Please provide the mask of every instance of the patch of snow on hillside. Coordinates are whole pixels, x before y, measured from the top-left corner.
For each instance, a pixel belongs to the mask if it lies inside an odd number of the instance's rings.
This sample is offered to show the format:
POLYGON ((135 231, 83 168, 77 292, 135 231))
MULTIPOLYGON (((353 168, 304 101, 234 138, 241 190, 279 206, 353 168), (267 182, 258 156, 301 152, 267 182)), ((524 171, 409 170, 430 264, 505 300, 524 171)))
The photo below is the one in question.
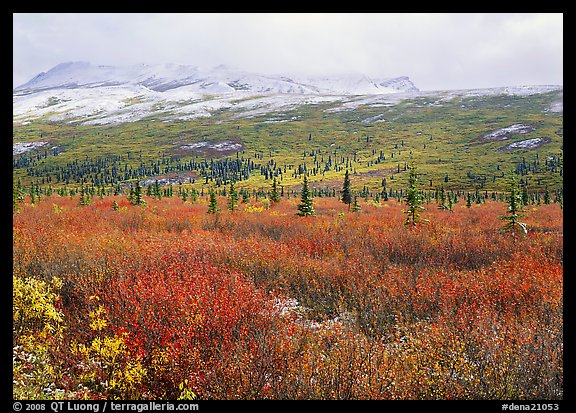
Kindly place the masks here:
POLYGON ((194 149, 208 146, 209 144, 209 143, 205 141, 200 141, 202 142, 193 143, 180 146, 180 148, 185 149, 194 149))
POLYGON ((24 153, 34 149, 45 145, 49 143, 48 142, 38 141, 34 142, 21 142, 13 143, 13 155, 16 155, 24 153))
POLYGON ((205 141, 201 141, 199 142, 182 145, 181 144, 180 149, 190 150, 191 149, 197 149, 202 148, 215 150, 219 152, 233 151, 237 151, 242 149, 242 144, 229 141, 225 141, 218 143, 212 143, 205 141))
POLYGON ((506 146, 503 150, 520 149, 533 149, 538 147, 545 143, 549 142, 550 140, 551 139, 541 138, 532 138, 534 139, 529 139, 512 143, 506 146))
POLYGON ((564 112, 563 111, 563 102, 561 99, 560 101, 556 101, 551 104, 548 110, 551 112, 558 113, 564 112))
POLYGON ((485 139, 496 140, 504 140, 508 138, 510 134, 523 134, 531 132, 535 130, 532 126, 523 124, 513 124, 513 125, 493 131, 481 137, 485 139))

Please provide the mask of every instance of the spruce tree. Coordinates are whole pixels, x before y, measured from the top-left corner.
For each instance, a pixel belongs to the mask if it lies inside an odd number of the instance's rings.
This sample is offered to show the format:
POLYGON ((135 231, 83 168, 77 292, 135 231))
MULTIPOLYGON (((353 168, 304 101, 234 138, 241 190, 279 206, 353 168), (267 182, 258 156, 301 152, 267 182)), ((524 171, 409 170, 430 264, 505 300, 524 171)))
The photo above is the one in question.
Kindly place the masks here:
POLYGON ((129 202, 133 205, 137 206, 141 206, 146 204, 142 197, 142 188, 139 181, 137 179, 135 185, 131 186, 129 198, 129 202))
POLYGON ((529 197, 526 185, 523 185, 522 192, 521 200, 523 205, 526 206, 528 205, 529 201, 529 197))
POLYGON ((22 199, 23 201, 23 190, 20 178, 19 177, 17 183, 15 186, 13 182, 13 210, 18 211, 19 211, 19 204, 22 199))
POLYGON ((356 194, 354 197, 354 202, 353 200, 352 206, 351 208, 352 212, 358 212, 362 209, 361 208, 358 202, 358 197, 356 194))
POLYGON ((238 204, 239 196, 234 186, 233 180, 230 184, 230 189, 228 194, 227 209, 232 212, 238 209, 238 204))
POLYGON ((80 196, 80 198, 79 205, 84 206, 86 206, 90 204, 90 195, 87 189, 85 188, 83 182, 81 185, 80 196))
POLYGON ((515 241, 516 239, 516 233, 527 233, 527 229, 526 224, 519 221, 519 220, 523 215, 523 203, 521 191, 518 187, 518 183, 514 173, 512 171, 509 185, 510 193, 508 201, 507 215, 497 217, 500 219, 506 221, 502 229, 503 232, 510 233, 515 241))
POLYGON ((439 199, 439 204, 438 208, 441 209, 448 209, 448 207, 446 205, 446 194, 444 188, 444 186, 441 186, 440 190, 439 199))
POLYGON ((162 193, 159 182, 158 180, 155 180, 154 186, 152 190, 152 195, 153 193, 154 198, 160 200, 162 197, 162 193))
POLYGON ((244 189, 242 192, 242 203, 248 203, 250 200, 250 195, 248 191, 244 189))
POLYGON ((190 198, 189 196, 190 202, 194 203, 198 201, 199 197, 199 194, 197 189, 196 188, 192 188, 190 192, 190 198))
POLYGON ((405 199, 406 203, 408 206, 408 210, 404 212, 407 216, 404 225, 414 227, 419 223, 424 223, 429 221, 421 217, 419 213, 425 209, 422 205, 424 201, 422 196, 419 192, 417 186, 418 178, 416 173, 416 169, 413 165, 411 168, 410 166, 409 185, 405 199))
POLYGON ((544 195, 544 204, 550 204, 551 200, 550 196, 550 192, 546 186, 546 189, 544 195))
POLYGON ((142 188, 139 181, 137 179, 134 193, 135 205, 140 206, 145 204, 145 202, 142 197, 142 188))
POLYGON ((303 187, 301 193, 301 201, 300 205, 296 208, 298 209, 297 215, 302 216, 308 216, 315 215, 315 211, 313 207, 313 203, 310 192, 308 186, 308 182, 306 173, 304 176, 303 187))
POLYGON ((346 170, 344 178, 343 188, 341 192, 342 194, 342 202, 348 205, 348 209, 350 210, 350 206, 352 202, 352 195, 350 185, 349 172, 350 171, 346 170))
POLYGON ((273 180, 271 193, 270 198, 272 202, 277 203, 280 201, 280 196, 278 192, 278 190, 276 176, 274 176, 273 180))
POLYGON ((217 214, 219 210, 218 203, 215 191, 212 187, 209 193, 209 204, 207 213, 212 214, 217 214))

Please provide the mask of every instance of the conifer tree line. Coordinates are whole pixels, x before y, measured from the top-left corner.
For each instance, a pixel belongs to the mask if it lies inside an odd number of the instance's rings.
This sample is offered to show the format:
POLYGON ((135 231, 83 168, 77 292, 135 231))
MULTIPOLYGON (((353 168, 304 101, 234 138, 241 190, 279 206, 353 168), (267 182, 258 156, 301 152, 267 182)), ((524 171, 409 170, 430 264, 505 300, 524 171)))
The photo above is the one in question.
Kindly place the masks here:
MULTIPOLYGON (((300 180, 306 174, 310 177, 322 177, 329 171, 357 173, 356 168, 361 165, 368 167, 393 160, 396 166, 389 179, 394 182, 396 175, 408 172, 408 161, 397 160, 400 153, 407 150, 403 140, 392 148, 372 149, 372 155, 362 159, 356 150, 351 153, 342 153, 340 145, 333 148, 303 150, 301 162, 297 165, 280 163, 273 159, 271 150, 269 160, 264 160, 264 153, 257 151, 249 155, 246 151, 236 152, 235 156, 218 159, 201 158, 197 155, 192 158, 185 158, 176 155, 159 157, 154 159, 145 159, 141 153, 128 152, 124 155, 108 155, 69 161, 64 164, 45 163, 46 158, 61 154, 60 149, 43 150, 39 149, 13 156, 13 171, 24 171, 26 176, 39 185, 78 185, 82 183, 89 186, 106 187, 124 184, 136 180, 149 180, 164 174, 173 174, 181 176, 178 183, 195 183, 197 179, 203 181, 205 185, 213 184, 218 188, 229 185, 230 181, 238 182, 245 181, 256 175, 263 176, 265 181, 276 179, 281 183, 285 175, 300 180)), ((537 152, 530 160, 525 157, 514 165, 514 173, 519 176, 519 184, 528 186, 533 183, 540 188, 542 184, 542 173, 551 173, 563 176, 563 159, 562 154, 548 156, 542 160, 537 152)), ((505 177, 500 165, 490 174, 477 175, 467 170, 465 177, 471 186, 476 186, 482 191, 488 181, 494 182, 505 177)), ((444 184, 450 183, 455 177, 446 174, 443 179, 444 184)), ((433 184, 431 180, 427 187, 432 188, 433 184)), ((367 143, 371 139, 366 137, 367 143)))
MULTIPOLYGON (((350 154, 342 154, 339 144, 336 148, 303 150, 301 164, 279 164, 272 158, 273 154, 270 149, 270 159, 265 161, 263 152, 257 151, 247 157, 246 151, 236 152, 235 156, 218 159, 184 159, 178 156, 163 156, 158 159, 144 159, 141 152, 129 152, 125 155, 110 155, 70 161, 63 165, 43 164, 46 158, 60 154, 59 149, 30 151, 13 157, 13 170, 24 169, 28 177, 33 177, 32 183, 25 187, 19 179, 13 186, 14 190, 13 203, 15 208, 21 198, 28 195, 34 203, 43 195, 49 195, 54 192, 62 196, 73 196, 79 193, 81 205, 88 205, 94 196, 119 195, 127 192, 131 204, 144 205, 143 195, 155 199, 177 196, 185 201, 196 202, 200 197, 209 196, 212 191, 216 195, 225 196, 229 186, 245 181, 255 174, 263 176, 265 181, 272 181, 271 185, 250 189, 240 189, 238 194, 244 204, 251 198, 258 199, 267 198, 276 203, 283 197, 297 197, 301 195, 297 189, 284 189, 283 179, 287 174, 295 178, 307 180, 330 171, 344 172, 344 182, 341 191, 333 185, 306 187, 310 197, 340 197, 349 209, 357 212, 361 209, 360 200, 378 202, 387 201, 391 198, 400 202, 408 196, 422 198, 422 204, 436 203, 440 209, 450 210, 463 199, 467 207, 491 200, 506 201, 507 193, 483 190, 488 177, 484 175, 477 176, 468 170, 466 176, 477 188, 471 191, 449 189, 453 178, 447 174, 434 187, 432 179, 416 189, 411 189, 411 174, 408 179, 408 188, 397 186, 397 175, 409 172, 408 162, 399 160, 392 174, 382 179, 380 190, 370 189, 365 185, 360 189, 353 190, 350 180, 350 174, 357 175, 356 167, 361 161, 370 166, 387 160, 386 149, 372 148, 372 158, 362 159, 356 150, 350 154), (172 181, 152 177, 170 173, 180 177, 172 181), (194 189, 186 188, 185 184, 194 184, 194 189), (395 183, 395 188, 388 184, 387 179, 395 183)), ((547 203, 563 203, 562 189, 529 191, 532 182, 541 187, 541 178, 534 174, 549 171, 563 175, 563 159, 561 155, 550 156, 541 161, 537 152, 534 159, 523 158, 512 171, 518 178, 523 205, 547 203)), ((396 144, 388 157, 388 161, 406 149, 403 140, 396 144)), ((504 174, 499 164, 492 180, 503 178, 504 174)), ((237 208, 233 199, 230 205, 231 211, 237 208)), ((306 139, 312 141, 311 132, 306 139)), ((365 137, 366 143, 370 142, 370 137, 365 137)))
MULTIPOLYGON (((503 195, 494 193, 490 196, 493 201, 504 201, 508 203, 507 214, 498 218, 505 221, 502 231, 510 234, 516 240, 519 235, 527 233, 527 226, 519 220, 523 215, 523 209, 530 201, 535 202, 535 198, 529 196, 525 185, 521 187, 515 173, 510 173, 509 193, 503 195)), ((404 226, 413 227, 429 221, 420 215, 426 209, 422 206, 431 202, 431 192, 418 189, 419 178, 414 163, 409 169, 408 187, 404 193, 403 198, 398 197, 398 201, 403 200, 407 207, 404 226)), ((303 217, 316 215, 313 203, 313 194, 309 187, 307 174, 304 174, 300 195, 301 199, 296 214, 303 217)), ((357 213, 362 209, 358 200, 358 193, 352 193, 349 171, 345 170, 340 200, 347 206, 349 211, 357 213)), ((442 186, 434 191, 434 198, 438 208, 452 211, 454 205, 464 195, 459 192, 447 191, 442 186)), ((239 209, 238 205, 241 193, 243 203, 249 202, 249 195, 247 191, 236 191, 235 182, 230 181, 228 192, 223 188, 221 195, 227 196, 227 210, 233 212, 239 209)), ((147 204, 143 197, 143 189, 138 179, 130 185, 128 200, 133 206, 143 206, 147 204)), ((19 211, 19 205, 25 198, 26 191, 19 178, 13 185, 13 211, 19 211)), ((167 190, 162 191, 158 179, 153 186, 149 185, 146 195, 158 200, 162 198, 162 192, 169 197, 173 196, 172 186, 167 190)), ((208 191, 208 214, 218 214, 220 210, 216 190, 213 185, 208 191)), ((477 189, 473 195, 467 191, 465 198, 466 207, 471 209, 473 201, 479 205, 488 199, 488 192, 484 190, 484 197, 477 189)), ((95 191, 90 189, 82 183, 79 190, 79 205, 85 206, 90 204, 95 191)), ((278 203, 283 195, 278 190, 277 180, 274 176, 270 191, 263 198, 268 202, 278 203)), ((29 187, 30 203, 38 203, 43 191, 38 185, 29 187)), ((550 204, 552 198, 547 188, 543 196, 536 197, 538 204, 550 204)), ((198 192, 194 187, 190 194, 190 200, 195 203, 198 199, 198 192)), ((188 199, 188 191, 180 188, 178 192, 185 203, 188 199)), ((563 206, 561 191, 556 193, 555 202, 563 206)), ((116 212, 120 208, 115 199, 112 206, 116 212)), ((362 191, 366 200, 368 200, 368 193, 365 186, 362 191)), ((382 194, 386 194, 385 179, 382 183, 383 189, 382 194)), ((375 200, 379 202, 381 193, 376 193, 375 200)), ((104 191, 97 193, 103 198, 104 191)))
MULTIPOLYGON (((135 180, 127 185, 125 183, 107 187, 84 183, 77 185, 63 185, 55 189, 51 184, 43 186, 37 183, 23 185, 21 178, 13 182, 13 207, 27 197, 34 203, 39 201, 42 197, 54 194, 61 196, 80 196, 82 204, 86 205, 95 197, 126 195, 132 204, 136 192, 142 191, 137 197, 136 204, 142 204, 144 195, 155 200, 165 197, 178 197, 187 202, 194 202, 209 195, 208 188, 213 187, 216 195, 227 196, 230 183, 236 181, 228 181, 227 186, 205 185, 190 188, 185 184, 161 185, 157 179, 153 184, 142 186, 139 180, 135 180)), ((392 188, 387 186, 384 178, 380 190, 370 190, 365 186, 356 190, 352 187, 349 174, 344 173, 342 190, 332 186, 319 187, 315 186, 308 189, 311 197, 336 197, 342 200, 350 210, 356 197, 360 200, 378 202, 383 202, 394 199, 400 202, 406 197, 407 188, 392 188)), ((476 189, 472 191, 446 189, 443 184, 433 189, 425 188, 423 184, 418 190, 423 198, 424 204, 436 203, 439 209, 451 210, 458 202, 464 202, 467 207, 491 201, 507 202, 509 193, 476 189)), ((287 189, 274 178, 270 186, 250 189, 242 188, 237 191, 242 203, 247 203, 251 199, 269 198, 273 202, 278 202, 282 198, 295 198, 300 196, 298 189, 287 189)), ((527 186, 520 177, 518 184, 523 206, 557 203, 563 206, 563 189, 538 191, 529 191, 527 186)))

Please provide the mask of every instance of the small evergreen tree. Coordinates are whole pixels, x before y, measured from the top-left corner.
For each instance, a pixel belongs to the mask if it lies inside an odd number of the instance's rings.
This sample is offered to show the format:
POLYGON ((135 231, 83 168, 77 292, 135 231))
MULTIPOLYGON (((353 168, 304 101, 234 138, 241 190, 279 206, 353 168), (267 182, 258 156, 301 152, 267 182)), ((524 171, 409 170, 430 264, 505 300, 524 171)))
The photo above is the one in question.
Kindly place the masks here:
POLYGON ((142 186, 141 186, 139 181, 137 180, 136 182, 135 189, 134 193, 135 205, 140 206, 141 206, 147 203, 143 200, 142 191, 142 186))
POLYGON ((159 182, 158 180, 155 180, 154 186, 152 190, 152 194, 154 198, 160 200, 162 197, 162 193, 159 182))
POLYGON ((415 227, 419 223, 424 223, 429 221, 421 217, 419 213, 425 209, 422 205, 424 201, 422 196, 419 192, 417 186, 418 178, 416 172, 416 167, 410 167, 409 186, 406 194, 405 201, 408 206, 408 210, 404 212, 407 216, 404 225, 415 227))
POLYGON ((448 210, 452 212, 454 203, 454 198, 451 191, 450 193, 449 191, 448 196, 448 210))
POLYGON ((521 192, 518 187, 518 183, 515 174, 512 173, 509 185, 510 189, 510 194, 508 198, 508 202, 507 215, 499 216, 499 219, 506 221, 502 229, 503 231, 511 234, 514 240, 516 240, 516 232, 527 234, 527 229, 526 224, 519 221, 519 220, 523 215, 523 202, 521 192))
POLYGON ((307 175, 305 173, 304 176, 303 187, 301 193, 301 202, 297 208, 298 210, 297 215, 302 216, 308 216, 315 215, 315 211, 313 207, 313 201, 309 190, 308 185, 307 175))
POLYGON ((278 190, 276 176, 274 176, 272 184, 272 188, 270 198, 272 202, 277 203, 280 201, 280 196, 278 192, 278 190))
POLYGON ((550 204, 551 200, 550 196, 550 192, 547 187, 544 194, 544 204, 550 204))
POLYGON ((79 205, 84 206, 85 206, 89 205, 90 201, 90 195, 87 189, 85 188, 83 183, 82 182, 80 193, 80 198, 79 205))
POLYGON ((446 205, 446 195, 445 191, 444 186, 441 186, 440 190, 439 199, 439 204, 438 208, 441 209, 449 209, 446 205))
POLYGON ((239 196, 234 186, 234 182, 232 180, 230 184, 230 189, 228 194, 227 209, 232 212, 238 209, 238 204, 239 196))
POLYGON ((13 182, 13 210, 18 211, 19 211, 19 204, 23 199, 24 201, 24 192, 21 180, 19 177, 15 186, 13 182))
POLYGON ((358 212, 362 209, 361 208, 358 202, 358 196, 356 195, 354 195, 354 200, 351 208, 352 212, 358 212))
POLYGON ((218 213, 219 210, 217 198, 215 191, 212 187, 209 192, 209 202, 208 211, 206 211, 210 214, 214 214, 218 213))
POLYGON ((139 181, 137 180, 135 184, 131 186, 129 197, 129 202, 133 205, 137 206, 141 206, 146 204, 142 197, 142 188, 139 181))
POLYGON ((342 202, 348 205, 348 209, 350 209, 350 206, 352 202, 352 195, 350 185, 349 171, 347 170, 346 170, 344 178, 343 188, 341 192, 342 194, 342 202))
POLYGON ((250 195, 248 191, 244 189, 243 191, 242 189, 242 203, 248 203, 250 200, 250 195))
POLYGON ((194 203, 198 201, 199 197, 199 193, 197 189, 196 188, 192 188, 190 192, 190 196, 189 198, 190 202, 194 203))
POLYGON ((521 201, 524 206, 527 206, 529 203, 529 197, 526 185, 523 185, 522 190, 522 192, 521 201))

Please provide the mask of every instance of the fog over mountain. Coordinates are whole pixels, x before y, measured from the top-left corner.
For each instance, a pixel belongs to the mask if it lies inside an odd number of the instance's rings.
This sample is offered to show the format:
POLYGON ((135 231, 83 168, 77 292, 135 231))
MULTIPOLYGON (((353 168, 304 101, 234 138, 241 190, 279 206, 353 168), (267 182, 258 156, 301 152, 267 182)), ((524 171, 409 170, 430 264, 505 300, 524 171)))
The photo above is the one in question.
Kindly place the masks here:
POLYGON ((42 72, 29 81, 13 90, 17 94, 27 94, 51 89, 74 88, 88 88, 108 86, 143 86, 158 93, 189 85, 189 90, 199 93, 227 93, 237 91, 249 91, 263 93, 328 94, 360 95, 419 91, 407 76, 392 78, 373 79, 361 74, 352 74, 344 76, 308 77, 294 78, 284 74, 274 75, 265 75, 247 72, 222 65, 209 69, 202 69, 196 66, 167 64, 150 65, 114 66, 95 65, 88 62, 66 62, 58 65, 47 72, 42 72))

